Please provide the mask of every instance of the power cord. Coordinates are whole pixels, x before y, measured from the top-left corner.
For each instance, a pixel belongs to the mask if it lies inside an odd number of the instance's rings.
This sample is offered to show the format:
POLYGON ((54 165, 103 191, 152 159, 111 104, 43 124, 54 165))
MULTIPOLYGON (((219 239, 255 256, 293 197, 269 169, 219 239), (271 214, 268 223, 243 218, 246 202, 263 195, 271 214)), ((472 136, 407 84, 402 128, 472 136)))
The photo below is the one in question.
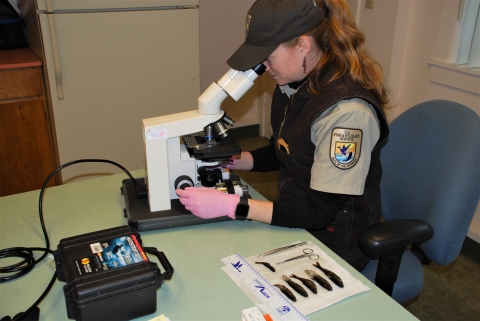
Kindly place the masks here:
MULTIPOLYGON (((64 164, 53 171, 46 179, 40 191, 39 202, 39 217, 42 230, 45 240, 46 246, 45 248, 37 247, 28 248, 22 247, 13 247, 0 250, 0 259, 11 257, 19 257, 24 259, 16 264, 4 267, 0 267, 0 273, 16 273, 5 277, 0 277, 0 283, 2 283, 10 281, 25 275, 28 273, 49 254, 53 254, 55 252, 50 249, 50 241, 45 227, 43 215, 43 196, 46 188, 50 180, 61 170, 69 166, 80 163, 95 162, 108 163, 116 166, 123 170, 130 178, 135 186, 138 187, 136 181, 129 171, 119 164, 110 160, 98 159, 80 159, 64 164), (41 251, 45 253, 37 260, 34 258, 33 251, 41 251)), ((56 274, 55 272, 52 278, 46 289, 33 305, 24 312, 16 314, 13 319, 8 316, 2 318, 0 321, 11 321, 26 320, 30 313, 35 310, 38 310, 37 305, 43 300, 50 290, 55 282, 56 278, 56 274)))

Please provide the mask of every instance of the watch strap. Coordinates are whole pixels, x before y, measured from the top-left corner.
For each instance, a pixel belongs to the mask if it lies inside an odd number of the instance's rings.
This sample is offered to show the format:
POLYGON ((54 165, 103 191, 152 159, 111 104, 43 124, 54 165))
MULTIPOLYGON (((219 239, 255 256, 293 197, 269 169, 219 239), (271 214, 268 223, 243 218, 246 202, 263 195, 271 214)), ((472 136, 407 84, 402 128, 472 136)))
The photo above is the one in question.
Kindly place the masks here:
POLYGON ((235 213, 235 218, 236 220, 240 220, 242 221, 246 219, 248 215, 249 210, 248 197, 242 196, 244 197, 240 197, 239 203, 237 205, 235 213))

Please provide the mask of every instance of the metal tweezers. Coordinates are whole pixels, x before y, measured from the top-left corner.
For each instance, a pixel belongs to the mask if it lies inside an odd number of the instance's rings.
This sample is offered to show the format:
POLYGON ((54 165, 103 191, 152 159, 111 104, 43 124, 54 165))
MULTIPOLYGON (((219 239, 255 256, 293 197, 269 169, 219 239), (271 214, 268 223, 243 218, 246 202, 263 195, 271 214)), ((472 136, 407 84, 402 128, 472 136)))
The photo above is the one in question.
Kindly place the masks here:
POLYGON ((298 243, 282 247, 271 250, 263 253, 259 254, 258 258, 261 258, 270 255, 285 251, 302 246, 307 244, 307 242, 301 242, 299 243, 298 243))

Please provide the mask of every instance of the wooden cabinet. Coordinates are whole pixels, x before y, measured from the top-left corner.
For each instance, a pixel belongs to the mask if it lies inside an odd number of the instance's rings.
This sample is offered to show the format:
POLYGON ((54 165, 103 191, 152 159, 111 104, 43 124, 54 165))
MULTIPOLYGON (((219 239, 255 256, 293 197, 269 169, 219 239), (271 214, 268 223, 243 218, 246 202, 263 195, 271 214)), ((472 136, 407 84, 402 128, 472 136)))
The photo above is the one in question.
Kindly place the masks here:
MULTIPOLYGON (((41 63, 39 59, 27 48, 8 51, 0 51, 0 196, 4 196, 33 190, 40 189, 48 175, 56 168, 56 164, 48 110, 46 102, 41 63)), ((58 185, 56 178, 50 181, 49 186, 58 185)))

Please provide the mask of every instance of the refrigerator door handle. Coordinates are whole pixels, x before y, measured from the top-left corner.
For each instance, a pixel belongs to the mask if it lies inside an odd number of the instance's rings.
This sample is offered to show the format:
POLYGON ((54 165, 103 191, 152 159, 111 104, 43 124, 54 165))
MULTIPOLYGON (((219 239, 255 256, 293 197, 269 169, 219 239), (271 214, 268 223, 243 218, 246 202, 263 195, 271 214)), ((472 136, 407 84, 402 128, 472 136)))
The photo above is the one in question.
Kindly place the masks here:
POLYGON ((53 56, 54 62, 55 75, 55 79, 57 91, 57 96, 59 100, 64 98, 63 88, 62 73, 59 50, 58 46, 57 35, 55 24, 54 15, 52 14, 47 14, 49 26, 50 35, 51 39, 53 56))
POLYGON ((45 0, 46 12, 49 13, 53 13, 53 4, 52 0, 45 0))

